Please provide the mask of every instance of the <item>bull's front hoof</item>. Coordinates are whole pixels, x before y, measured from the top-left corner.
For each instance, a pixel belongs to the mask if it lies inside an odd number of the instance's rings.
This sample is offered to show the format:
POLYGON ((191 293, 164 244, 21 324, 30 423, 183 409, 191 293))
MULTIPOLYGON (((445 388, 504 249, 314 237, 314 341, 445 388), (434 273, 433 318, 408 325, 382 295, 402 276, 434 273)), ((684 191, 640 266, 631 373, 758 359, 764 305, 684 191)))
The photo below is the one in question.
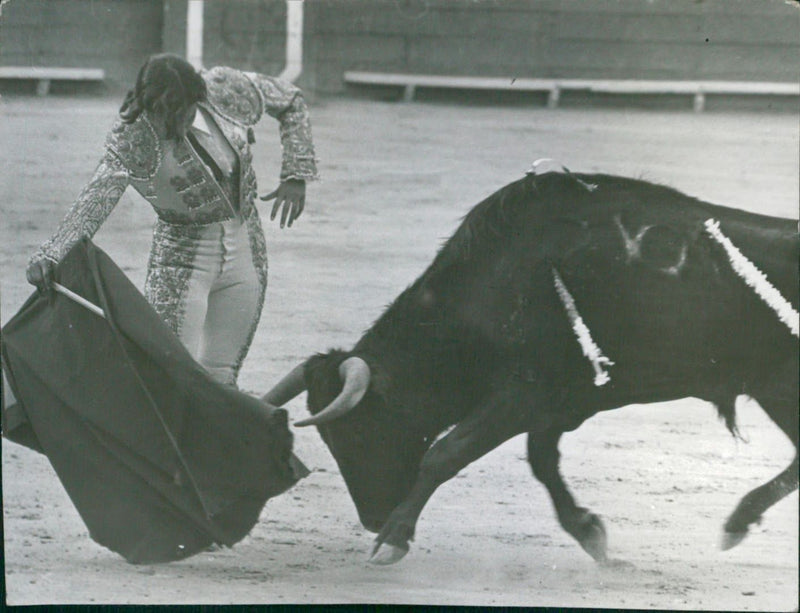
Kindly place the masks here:
POLYGON ((743 541, 748 534, 748 531, 744 531, 734 532, 724 531, 722 537, 720 545, 721 550, 725 551, 731 549, 743 541))
POLYGON ((376 545, 369 560, 369 563, 377 565, 389 565, 394 564, 403 558, 408 553, 409 549, 408 547, 403 548, 385 543, 381 543, 376 545))

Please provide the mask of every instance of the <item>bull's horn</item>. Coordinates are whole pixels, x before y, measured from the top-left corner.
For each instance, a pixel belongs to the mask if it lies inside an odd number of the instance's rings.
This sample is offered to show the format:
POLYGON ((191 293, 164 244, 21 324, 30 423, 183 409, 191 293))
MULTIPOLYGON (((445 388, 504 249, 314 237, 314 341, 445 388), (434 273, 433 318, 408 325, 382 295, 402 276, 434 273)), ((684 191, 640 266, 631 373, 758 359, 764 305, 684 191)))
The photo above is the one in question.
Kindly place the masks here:
POLYGON ((275 406, 282 406, 289 402, 301 393, 307 390, 304 378, 304 364, 300 364, 289 373, 267 393, 261 399, 262 401, 275 406))
POLYGON ((340 376, 344 381, 342 391, 330 404, 317 414, 307 419, 296 422, 294 425, 299 427, 324 424, 334 420, 348 413, 359 403, 365 394, 369 385, 371 373, 368 365, 363 359, 356 357, 350 357, 341 363, 339 369, 340 376))

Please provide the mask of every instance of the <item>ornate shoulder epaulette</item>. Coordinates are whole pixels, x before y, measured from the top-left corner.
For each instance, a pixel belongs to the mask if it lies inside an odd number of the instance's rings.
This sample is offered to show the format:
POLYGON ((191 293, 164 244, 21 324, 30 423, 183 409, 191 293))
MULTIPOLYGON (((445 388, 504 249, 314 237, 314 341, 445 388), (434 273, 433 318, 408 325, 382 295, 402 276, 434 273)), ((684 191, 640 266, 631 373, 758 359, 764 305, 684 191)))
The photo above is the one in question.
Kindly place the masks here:
POLYGON ((149 179, 154 176, 161 162, 161 149, 157 135, 153 127, 149 123, 144 115, 140 115, 133 123, 125 123, 120 118, 116 121, 106 139, 106 148, 120 160, 134 179, 149 179))
POLYGON ((225 118, 237 124, 248 127, 257 123, 263 112, 260 95, 256 87, 245 74, 240 71, 227 67, 215 67, 203 73, 203 77, 206 81, 208 93, 208 103, 214 110, 225 118))

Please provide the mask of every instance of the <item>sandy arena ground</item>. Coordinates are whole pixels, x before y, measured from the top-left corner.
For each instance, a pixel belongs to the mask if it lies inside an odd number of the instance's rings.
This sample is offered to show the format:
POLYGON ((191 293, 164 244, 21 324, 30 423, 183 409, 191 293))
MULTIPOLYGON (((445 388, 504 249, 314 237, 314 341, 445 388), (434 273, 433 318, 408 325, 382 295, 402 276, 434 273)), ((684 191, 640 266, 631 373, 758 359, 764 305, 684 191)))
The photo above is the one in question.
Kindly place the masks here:
MULTIPOLYGON (((741 402, 739 420, 748 444, 733 440, 709 405, 692 399, 668 404, 630 407, 596 417, 562 440, 563 473, 580 503, 603 516, 608 531, 610 554, 633 565, 621 570, 599 568, 557 524, 545 489, 531 477, 521 436, 470 466, 438 490, 423 513, 410 554, 395 567, 372 567, 366 563, 373 536, 361 527, 333 459, 314 429, 296 429, 296 452, 314 472, 286 494, 268 502, 253 533, 235 547, 167 565, 136 568, 93 542, 46 459, 4 439, 2 447, 6 585, 8 604, 77 603, 402 603, 740 610, 796 610, 798 594, 798 499, 797 492, 772 508, 746 541, 727 553, 718 549, 722 524, 743 494, 777 474, 792 459, 792 446, 755 403, 741 402)), ((713 202, 796 219, 798 203, 798 116, 791 114, 630 110, 587 110, 393 103, 335 99, 312 105, 314 130, 324 181, 309 186, 307 212, 290 231, 267 223, 271 274, 264 315, 240 382, 245 389, 262 392, 308 354, 335 346, 349 347, 400 291, 421 272, 464 213, 487 194, 520 176, 536 158, 554 157, 574 171, 624 174, 664 183, 713 202)), ((5 98, 0 123, 0 265, 2 269, 2 323, 8 321, 31 291, 23 276, 27 257, 50 233, 93 170, 118 102, 114 98, 5 98)), ((129 191, 95 240, 142 287, 154 213, 129 191)), ((263 194, 272 189, 278 173, 277 125, 268 119, 259 127, 256 160, 263 194)), ((306 415, 302 398, 288 405, 295 420, 306 415)))

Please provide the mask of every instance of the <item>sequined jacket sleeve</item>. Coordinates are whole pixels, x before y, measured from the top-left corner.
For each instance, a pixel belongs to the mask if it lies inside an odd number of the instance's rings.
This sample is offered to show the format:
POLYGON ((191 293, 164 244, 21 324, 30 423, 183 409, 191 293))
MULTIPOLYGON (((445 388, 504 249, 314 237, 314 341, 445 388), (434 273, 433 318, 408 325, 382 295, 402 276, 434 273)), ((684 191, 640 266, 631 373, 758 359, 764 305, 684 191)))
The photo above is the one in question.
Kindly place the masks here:
POLYGON ((260 95, 263 111, 280 122, 280 136, 283 149, 281 180, 293 178, 308 180, 318 179, 318 175, 309 114, 307 106, 301 90, 290 82, 277 78, 257 73, 247 72, 247 76, 256 87, 260 95))
POLYGON ((53 235, 39 247, 29 261, 33 262, 48 259, 57 264, 80 239, 93 237, 118 202, 129 183, 128 172, 119 160, 109 152, 105 153, 88 183, 84 187, 53 235))

